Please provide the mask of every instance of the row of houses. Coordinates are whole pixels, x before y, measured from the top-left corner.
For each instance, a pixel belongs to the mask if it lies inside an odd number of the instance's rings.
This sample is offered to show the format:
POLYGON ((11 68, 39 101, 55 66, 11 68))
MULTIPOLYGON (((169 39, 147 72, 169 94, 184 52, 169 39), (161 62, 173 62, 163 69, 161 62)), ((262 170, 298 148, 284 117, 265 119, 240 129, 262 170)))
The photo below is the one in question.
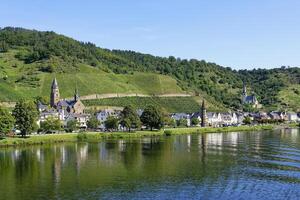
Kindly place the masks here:
MULTIPOLYGON (((276 112, 276 111, 267 113, 265 112, 252 113, 238 112, 206 112, 204 101, 200 112, 190 113, 174 113, 170 115, 171 118, 176 122, 177 122, 183 119, 186 123, 185 126, 192 126, 192 118, 196 118, 199 123, 194 125, 198 125, 216 127, 227 126, 231 126, 243 124, 245 118, 248 117, 253 121, 260 122, 271 120, 295 122, 300 122, 300 113, 288 112, 276 112), (203 124, 203 117, 205 121, 203 124)), ((41 103, 38 104, 38 108, 40 112, 40 116, 38 122, 39 125, 49 117, 57 118, 61 120, 65 127, 70 120, 76 120, 81 128, 87 128, 87 123, 91 115, 85 113, 85 106, 81 101, 77 89, 75 91, 73 99, 65 100, 60 99, 58 84, 56 79, 54 79, 51 86, 50 103, 50 107, 41 103)), ((109 116, 118 117, 120 116, 121 110, 109 109, 105 109, 96 113, 96 117, 100 123, 99 129, 105 130, 104 122, 106 121, 109 116)), ((141 116, 143 110, 140 109, 136 111, 138 115, 141 116)))
MULTIPOLYGON (((206 116, 206 125, 209 126, 214 127, 229 126, 240 125, 244 123, 244 118, 249 117, 251 121, 257 122, 270 121, 272 120, 275 121, 300 122, 300 113, 290 112, 280 112, 274 111, 269 113, 265 112, 252 113, 244 112, 224 112, 226 113, 218 112, 207 112, 205 118, 206 116)), ((192 124, 192 119, 194 118, 198 119, 199 123, 198 125, 202 124, 201 123, 201 115, 202 114, 200 112, 192 113, 191 114, 185 113, 173 113, 170 117, 176 121, 180 121, 182 119, 186 120, 187 123, 186 126, 191 126, 192 124)))
MULTIPOLYGON (((224 126, 228 126, 242 124, 244 119, 244 115, 239 113, 234 113, 228 112, 224 113, 216 112, 207 112, 205 118, 206 116, 206 126, 217 127, 224 126)), ((175 113, 171 114, 171 118, 175 120, 176 121, 180 121, 181 119, 185 119, 187 123, 186 126, 191 126, 192 124, 192 119, 194 118, 198 119, 199 124, 195 124, 200 126, 202 120, 201 118, 201 114, 200 112, 196 112, 196 113, 189 114, 185 113, 175 113)))

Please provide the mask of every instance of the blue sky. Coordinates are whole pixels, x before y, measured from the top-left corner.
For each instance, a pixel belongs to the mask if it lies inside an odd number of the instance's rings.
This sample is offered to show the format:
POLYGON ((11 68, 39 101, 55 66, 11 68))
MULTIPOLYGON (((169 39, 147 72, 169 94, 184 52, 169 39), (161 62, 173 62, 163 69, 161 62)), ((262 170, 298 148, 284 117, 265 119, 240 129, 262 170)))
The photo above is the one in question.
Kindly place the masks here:
POLYGON ((167 56, 172 55, 176 57, 201 59, 237 69, 264 68, 279 67, 283 65, 290 66, 300 66, 300 0, 294 0, 162 0, 88 0, 84 1, 74 0, 30 0, 26 1, 20 0, 1 0, 0 27, 15 26, 40 30, 51 30, 74 38, 78 40, 94 42, 97 46, 113 49, 128 49, 160 56, 167 56))

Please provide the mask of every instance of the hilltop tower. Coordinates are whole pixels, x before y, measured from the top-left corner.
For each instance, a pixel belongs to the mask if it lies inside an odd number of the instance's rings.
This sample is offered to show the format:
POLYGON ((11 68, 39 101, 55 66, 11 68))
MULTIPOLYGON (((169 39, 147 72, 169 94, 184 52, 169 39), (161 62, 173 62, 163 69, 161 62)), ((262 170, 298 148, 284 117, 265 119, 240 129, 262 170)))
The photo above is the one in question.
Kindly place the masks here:
POLYGON ((206 127, 206 109, 205 102, 203 99, 201 110, 201 127, 206 127))
POLYGON ((56 78, 54 78, 52 82, 51 88, 50 101, 50 106, 52 107, 56 107, 56 106, 60 99, 59 89, 58 84, 56 78))

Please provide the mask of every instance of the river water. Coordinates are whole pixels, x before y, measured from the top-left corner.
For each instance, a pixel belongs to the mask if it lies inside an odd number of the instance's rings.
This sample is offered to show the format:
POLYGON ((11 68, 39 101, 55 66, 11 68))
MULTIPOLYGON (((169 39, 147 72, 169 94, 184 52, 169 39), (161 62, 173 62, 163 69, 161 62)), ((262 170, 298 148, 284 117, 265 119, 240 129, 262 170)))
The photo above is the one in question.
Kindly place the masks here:
POLYGON ((40 199, 173 199, 262 199, 300 199, 300 133, 298 129, 272 131, 219 133, 172 136, 168 137, 146 138, 131 140, 119 140, 94 143, 73 143, 0 149, 0 199, 10 200, 17 199, 27 200, 40 199))

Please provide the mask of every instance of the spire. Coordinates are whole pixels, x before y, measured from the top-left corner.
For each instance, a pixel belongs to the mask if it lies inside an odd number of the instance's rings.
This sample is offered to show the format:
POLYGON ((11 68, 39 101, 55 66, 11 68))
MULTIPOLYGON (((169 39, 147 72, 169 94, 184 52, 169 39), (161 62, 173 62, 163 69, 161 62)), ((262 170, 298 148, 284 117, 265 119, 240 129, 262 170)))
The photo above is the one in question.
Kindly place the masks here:
POLYGON ((78 90, 76 85, 74 93, 74 100, 77 101, 79 100, 79 95, 78 90))
POLYGON ((246 96, 247 96, 247 91, 245 81, 243 81, 243 95, 246 96))
POLYGON ((50 103, 51 107, 56 107, 56 106, 60 99, 59 89, 58 84, 56 78, 54 78, 52 82, 51 88, 50 99, 50 103))
POLYGON ((58 89, 58 84, 56 78, 54 78, 52 82, 52 84, 51 88, 54 89, 58 89))
POLYGON ((206 111, 205 100, 202 101, 201 114, 201 127, 206 127, 206 111))

